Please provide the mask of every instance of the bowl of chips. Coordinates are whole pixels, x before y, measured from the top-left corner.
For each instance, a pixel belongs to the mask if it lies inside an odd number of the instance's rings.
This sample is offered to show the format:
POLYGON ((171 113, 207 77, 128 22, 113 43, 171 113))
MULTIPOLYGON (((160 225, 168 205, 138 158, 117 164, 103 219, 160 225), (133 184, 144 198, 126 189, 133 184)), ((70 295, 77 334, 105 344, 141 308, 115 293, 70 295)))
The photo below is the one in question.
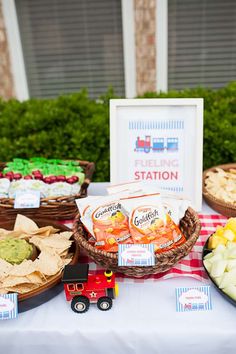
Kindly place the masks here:
POLYGON ((204 198, 211 208, 219 213, 228 217, 232 217, 236 216, 236 162, 231 164, 226 164, 213 167, 204 171, 203 176, 203 194, 204 198))
POLYGON ((22 215, 18 214, 16 219, 7 219, 0 221, 0 240, 6 248, 6 257, 1 251, 0 264, 0 294, 13 293, 18 293, 18 311, 23 312, 40 305, 57 295, 63 288, 61 282, 61 274, 65 265, 77 263, 79 251, 76 243, 74 242, 73 235, 70 229, 64 225, 44 219, 30 219, 22 215), (8 252, 11 252, 13 241, 17 241, 14 244, 14 251, 9 256, 8 252), (24 245, 27 243, 32 249, 32 253, 28 253, 28 248, 24 245), (11 246, 8 250, 7 243, 11 246))

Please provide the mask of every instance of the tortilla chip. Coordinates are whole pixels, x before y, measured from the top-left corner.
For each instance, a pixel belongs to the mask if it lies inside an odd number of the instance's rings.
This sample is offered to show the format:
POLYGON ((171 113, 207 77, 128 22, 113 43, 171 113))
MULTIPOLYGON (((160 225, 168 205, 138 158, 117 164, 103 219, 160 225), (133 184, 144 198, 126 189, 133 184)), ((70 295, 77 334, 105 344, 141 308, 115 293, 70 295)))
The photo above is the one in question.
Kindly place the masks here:
POLYGON ((69 258, 65 258, 63 261, 63 264, 64 266, 67 265, 71 262, 72 258, 73 257, 69 258))
POLYGON ((37 288, 38 288, 38 284, 28 283, 24 283, 19 285, 8 287, 7 287, 4 289, 8 292, 15 292, 21 294, 23 294, 33 290, 37 288))
POLYGON ((47 246, 43 243, 43 238, 41 238, 37 236, 33 236, 30 240, 30 243, 34 244, 41 252, 44 251, 53 255, 58 254, 58 252, 52 248, 47 246))
POLYGON ((6 261, 0 258, 0 280, 2 280, 8 276, 9 274, 9 273, 13 267, 13 265, 6 261))
POLYGON ((66 232, 60 232, 59 234, 60 236, 69 240, 71 237, 73 233, 74 232, 68 231, 64 231, 66 232))
POLYGON ((0 229, 0 236, 3 235, 7 235, 10 231, 11 233, 11 231, 1 228, 0 229))
POLYGON ((23 277, 19 276, 8 275, 10 276, 6 277, 2 283, 4 288, 6 288, 14 286, 21 284, 27 283, 31 283, 29 279, 28 280, 26 276, 23 277))
POLYGON ((68 240, 64 238, 59 235, 55 235, 55 234, 51 236, 42 240, 42 242, 45 246, 50 247, 54 249, 60 249, 64 251, 65 250, 69 248, 72 242, 73 241, 68 241, 68 240))
POLYGON ((68 250, 66 250, 64 251, 59 253, 60 257, 63 259, 65 259, 68 255, 68 250))
POLYGON ((55 234, 51 236, 46 238, 41 238, 37 236, 33 236, 30 240, 30 243, 33 243, 36 247, 42 251, 45 251, 53 255, 56 254, 60 255, 64 254, 64 255, 68 253, 68 250, 72 242, 62 237, 60 237, 60 235, 55 234))
POLYGON ((39 284, 39 285, 44 283, 45 281, 45 277, 42 277, 40 272, 38 271, 36 271, 26 276, 28 280, 34 284, 39 284))
POLYGON ((37 225, 34 221, 27 217, 23 215, 19 214, 17 214, 17 215, 13 231, 20 231, 24 232, 28 234, 33 232, 39 229, 37 225))
POLYGON ((37 236, 34 236, 30 238, 30 243, 34 244, 37 248, 41 250, 42 239, 41 238, 37 236))
POLYGON ((13 265, 12 269, 10 270, 9 275, 14 276, 26 276, 34 272, 35 272, 35 265, 33 261, 31 260, 24 260, 23 262, 17 265, 18 264, 13 265))
POLYGON ((49 237, 50 235, 55 233, 59 231, 59 229, 55 229, 54 227, 50 226, 47 226, 40 228, 37 230, 33 232, 30 233, 33 235, 37 235, 41 237, 49 237))
POLYGON ((35 260, 36 268, 38 271, 46 275, 54 275, 63 267, 63 263, 59 255, 53 255, 45 251, 42 251, 39 256, 38 259, 35 260))
POLYGON ((21 232, 23 231, 18 230, 20 231, 16 230, 18 231, 11 231, 5 236, 8 238, 19 238, 23 235, 28 235, 26 234, 21 232))

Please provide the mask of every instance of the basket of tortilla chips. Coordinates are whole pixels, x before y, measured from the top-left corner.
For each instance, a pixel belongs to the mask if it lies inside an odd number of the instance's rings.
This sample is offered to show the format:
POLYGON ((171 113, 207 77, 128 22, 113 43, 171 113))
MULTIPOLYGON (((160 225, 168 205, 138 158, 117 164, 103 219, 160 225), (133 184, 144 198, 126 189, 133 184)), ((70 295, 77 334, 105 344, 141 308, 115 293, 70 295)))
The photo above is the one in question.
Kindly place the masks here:
POLYGON ((203 194, 204 198, 211 208, 215 210, 219 213, 226 216, 231 217, 236 216, 236 163, 231 163, 233 164, 228 164, 216 166, 204 171, 203 178, 203 194))
POLYGON ((76 264, 78 257, 78 247, 74 241, 71 230, 64 225, 43 219, 30 219, 22 215, 18 214, 15 220, 5 220, 0 222, 0 294, 11 293, 11 292, 18 293, 19 311, 22 312, 40 305, 55 296, 62 290, 61 282, 61 274, 66 264, 76 264))

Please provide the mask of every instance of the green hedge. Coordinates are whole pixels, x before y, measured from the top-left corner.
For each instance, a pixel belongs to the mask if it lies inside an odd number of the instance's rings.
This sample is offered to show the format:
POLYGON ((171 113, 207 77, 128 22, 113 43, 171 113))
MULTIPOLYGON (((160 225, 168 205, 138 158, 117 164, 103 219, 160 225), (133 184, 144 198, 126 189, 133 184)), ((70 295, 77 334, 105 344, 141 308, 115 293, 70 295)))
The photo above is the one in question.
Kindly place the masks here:
MULTIPOLYGON (((85 91, 69 95, 61 96, 55 99, 32 99, 22 102, 15 100, 4 101, 0 99, 0 161, 7 161, 15 157, 25 158, 35 156, 42 156, 50 158, 65 158, 72 159, 77 158, 96 162, 96 172, 94 176, 94 181, 109 181, 109 98, 114 98, 115 94, 111 90, 97 101, 89 99, 85 91)), ((143 97, 169 97, 204 97, 204 168, 223 163, 235 161, 236 151, 236 82, 232 82, 226 87, 216 91, 201 88, 181 91, 171 91, 167 93, 146 93, 143 97)))

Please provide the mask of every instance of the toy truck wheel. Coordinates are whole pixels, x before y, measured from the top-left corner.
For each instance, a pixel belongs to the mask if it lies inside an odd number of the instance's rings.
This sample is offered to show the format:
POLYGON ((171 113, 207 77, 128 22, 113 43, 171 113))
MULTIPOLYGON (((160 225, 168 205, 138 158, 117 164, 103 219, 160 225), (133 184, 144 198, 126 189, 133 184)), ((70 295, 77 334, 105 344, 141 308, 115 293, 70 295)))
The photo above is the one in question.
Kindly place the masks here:
POLYGON ((112 299, 108 297, 102 297, 98 300, 97 305, 97 306, 100 310, 104 311, 108 311, 107 310, 111 309, 112 305, 112 299))
POLYGON ((84 296, 76 296, 76 297, 72 299, 71 306, 71 308, 74 312, 79 313, 83 313, 87 311, 89 309, 90 303, 88 298, 84 296))

